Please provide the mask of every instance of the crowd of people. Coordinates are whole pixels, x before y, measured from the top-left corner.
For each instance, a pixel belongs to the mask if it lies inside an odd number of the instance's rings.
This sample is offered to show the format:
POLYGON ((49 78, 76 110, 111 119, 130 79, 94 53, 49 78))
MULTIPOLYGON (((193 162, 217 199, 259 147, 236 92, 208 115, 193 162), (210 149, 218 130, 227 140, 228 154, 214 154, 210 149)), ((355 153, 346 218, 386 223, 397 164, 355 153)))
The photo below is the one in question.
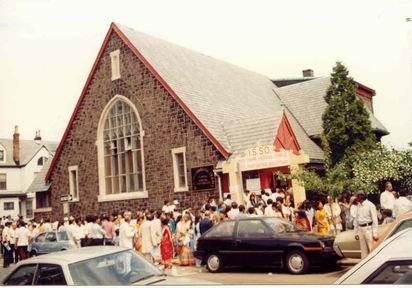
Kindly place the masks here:
POLYGON ((2 251, 4 255, 4 267, 30 256, 31 242, 38 234, 49 231, 66 231, 71 248, 100 245, 114 245, 136 250, 148 260, 157 265, 162 265, 166 269, 172 268, 172 259, 178 256, 180 265, 201 265, 193 258, 193 252, 196 248, 196 240, 209 229, 224 220, 245 217, 267 216, 286 220, 294 223, 305 231, 336 235, 344 230, 355 229, 357 237, 361 243, 362 255, 371 250, 371 241, 377 240, 378 215, 381 214, 381 223, 388 223, 392 217, 396 217, 412 209, 411 201, 402 196, 396 195, 392 190, 392 186, 388 181, 385 192, 381 195, 382 214, 377 209, 375 205, 367 200, 364 193, 358 193, 354 195, 343 194, 337 198, 328 197, 317 201, 306 200, 302 203, 294 205, 291 191, 279 188, 268 191, 263 190, 259 193, 246 191, 241 204, 232 201, 230 193, 221 202, 211 198, 198 209, 181 209, 177 201, 165 201, 163 207, 156 209, 147 209, 139 211, 126 210, 121 213, 114 213, 110 215, 89 215, 84 218, 66 217, 61 221, 52 223, 49 219, 33 220, 25 223, 22 218, 15 220, 5 216, 1 220, 2 251))

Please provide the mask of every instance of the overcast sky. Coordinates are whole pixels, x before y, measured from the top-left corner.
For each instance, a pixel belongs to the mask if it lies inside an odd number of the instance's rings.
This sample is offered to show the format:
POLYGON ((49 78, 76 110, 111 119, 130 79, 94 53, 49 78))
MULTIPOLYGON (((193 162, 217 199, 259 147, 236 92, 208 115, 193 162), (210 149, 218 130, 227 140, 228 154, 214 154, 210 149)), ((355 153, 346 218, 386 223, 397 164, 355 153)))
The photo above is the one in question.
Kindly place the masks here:
POLYGON ((113 21, 232 63, 274 78, 300 77, 302 69, 311 68, 315 71, 315 76, 328 76, 336 60, 342 61, 356 80, 376 90, 377 94, 373 100, 376 115, 392 134, 383 138, 383 143, 403 149, 412 138, 412 22, 406 22, 407 17, 412 18, 412 1, 401 0, 323 1, 261 1, 257 0, 241 1, 210 0, 206 1, 153 1, 52 1, 44 0, 34 1, 0 0, 0 137, 12 137, 14 124, 18 125, 22 139, 33 139, 36 129, 41 129, 43 140, 60 140, 111 22, 113 21))

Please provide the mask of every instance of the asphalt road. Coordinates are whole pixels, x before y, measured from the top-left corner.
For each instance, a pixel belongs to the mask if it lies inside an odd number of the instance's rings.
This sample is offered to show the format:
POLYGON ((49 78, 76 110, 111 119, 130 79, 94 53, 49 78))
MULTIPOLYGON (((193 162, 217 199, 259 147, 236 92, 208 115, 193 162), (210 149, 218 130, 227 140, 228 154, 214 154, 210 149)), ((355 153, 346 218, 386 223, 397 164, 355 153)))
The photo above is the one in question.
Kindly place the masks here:
MULTIPOLYGON (((303 275, 291 275, 282 270, 276 269, 269 269, 236 268, 228 269, 220 273, 209 273, 204 268, 184 267, 178 267, 175 271, 177 270, 177 275, 196 279, 209 281, 222 284, 247 284, 251 285, 256 284, 273 284, 271 285, 280 284, 332 284, 352 266, 341 266, 331 271, 311 271, 310 273, 303 275)), ((176 275, 176 273, 167 272, 169 274, 176 275)))
MULTIPOLYGON (((331 270, 316 270, 304 275, 291 275, 282 270, 270 268, 263 269, 251 268, 233 268, 227 269, 220 273, 209 273, 205 268, 189 267, 183 267, 175 265, 173 270, 166 271, 167 274, 179 277, 188 277, 194 279, 198 279, 200 283, 203 280, 209 281, 220 284, 294 284, 332 284, 352 266, 341 265, 331 270)), ((6 269, 2 268, 2 258, 0 261, 0 282, 10 273, 14 266, 12 265, 6 269)))

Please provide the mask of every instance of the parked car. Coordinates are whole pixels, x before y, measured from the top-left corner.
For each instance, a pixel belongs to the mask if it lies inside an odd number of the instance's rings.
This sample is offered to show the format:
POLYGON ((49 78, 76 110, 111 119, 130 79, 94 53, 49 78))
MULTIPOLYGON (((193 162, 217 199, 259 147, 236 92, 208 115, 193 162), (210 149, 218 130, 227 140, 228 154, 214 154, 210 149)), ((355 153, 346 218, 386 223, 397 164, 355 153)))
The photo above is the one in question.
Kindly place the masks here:
POLYGON ((45 232, 38 235, 34 238, 31 247, 30 255, 34 256, 42 254, 45 254, 58 251, 67 250, 71 248, 69 244, 69 239, 66 231, 53 231, 49 232, 45 232))
MULTIPOLYGON (((342 257, 349 258, 361 258, 360 244, 358 240, 355 239, 355 234, 354 230, 349 230, 340 233, 336 236, 334 244, 334 249, 337 254, 342 257)), ((393 235, 407 228, 412 228, 412 210, 398 217, 394 222, 387 224, 378 226, 378 231, 379 241, 373 244, 376 248, 379 244, 393 235)))
POLYGON ((5 279, 2 284, 7 285, 55 285, 97 286, 108 285, 112 286, 129 285, 192 285, 197 284, 212 285, 217 283, 182 277, 167 276, 141 256, 137 254, 134 250, 112 246, 92 246, 82 248, 63 251, 31 258, 19 262, 14 269, 5 279))
POLYGON ((291 223, 283 220, 270 217, 247 217, 234 220, 226 220, 213 227, 198 239, 197 246, 194 256, 202 261, 210 272, 217 272, 222 270, 226 266, 269 266, 286 267, 289 272, 293 274, 299 274, 306 273, 313 266, 320 266, 324 263, 335 263, 338 258, 333 249, 333 245, 334 237, 305 232, 291 223))
POLYGON ((409 247, 412 242, 412 228, 408 228, 400 232, 387 239, 383 242, 363 260, 353 267, 336 281, 335 284, 408 284, 412 284, 412 251, 409 247))

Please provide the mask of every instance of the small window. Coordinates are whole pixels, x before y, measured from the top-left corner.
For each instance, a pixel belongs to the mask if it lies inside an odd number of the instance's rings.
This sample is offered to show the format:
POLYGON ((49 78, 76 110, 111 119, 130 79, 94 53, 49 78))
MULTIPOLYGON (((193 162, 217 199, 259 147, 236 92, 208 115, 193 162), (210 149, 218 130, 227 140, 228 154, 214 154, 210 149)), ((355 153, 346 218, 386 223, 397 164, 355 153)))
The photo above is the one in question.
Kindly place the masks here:
POLYGON ((6 285, 16 285, 14 286, 21 285, 32 285, 33 278, 35 274, 37 264, 33 264, 31 265, 26 265, 22 266, 15 271, 4 283, 6 285))
POLYGON ((206 238, 215 237, 232 237, 235 224, 235 221, 225 221, 212 228, 206 232, 205 236, 206 238))
POLYGON ((7 190, 7 174, 3 173, 1 174, 0 175, 0 190, 7 190))
POLYGON ((186 150, 184 146, 180 148, 172 149, 173 165, 174 178, 175 192, 188 191, 187 175, 186 171, 187 171, 185 154, 186 150))
POLYGON ((0 162, 5 162, 5 154, 3 149, 0 149, 0 162))
POLYGON ((49 191, 45 191, 43 192, 36 192, 36 209, 47 208, 51 207, 51 192, 49 191))
POLYGON ((247 221, 239 221, 238 228, 237 236, 241 238, 266 237, 270 237, 271 235, 270 230, 263 224, 261 220, 249 220, 247 221))
POLYGON ((120 50, 116 50, 110 53, 111 61, 112 77, 112 81, 120 78, 120 50))
POLYGON ((57 241, 56 234, 53 232, 47 232, 45 238, 46 242, 55 242, 57 241))
POLYGON ((14 202, 4 202, 4 211, 7 211, 14 210, 14 202))
POLYGON ((72 166, 70 167, 69 168, 69 179, 70 193, 72 196, 73 200, 78 200, 79 198, 78 186, 79 188, 78 180, 78 166, 72 166))
POLYGON ((34 214, 33 216, 33 200, 31 199, 27 199, 26 202, 26 218, 33 218, 34 214))
POLYGON ((39 234, 36 238, 35 242, 45 242, 45 239, 46 233, 41 233, 43 234, 39 234))
POLYGON ((46 157, 40 157, 37 162, 37 163, 38 166, 42 166, 47 162, 48 158, 46 157))
POLYGON ((412 260, 406 260, 404 261, 395 261, 387 262, 378 269, 365 281, 361 284, 410 284, 412 279, 412 260))
POLYGON ((57 232, 57 237, 58 241, 69 241, 68 235, 66 231, 59 231, 61 232, 57 232))
POLYGON ((63 271, 60 265, 44 264, 40 264, 37 275, 37 279, 36 280, 35 285, 52 285, 56 286, 63 285, 67 285, 64 275, 63 271))

